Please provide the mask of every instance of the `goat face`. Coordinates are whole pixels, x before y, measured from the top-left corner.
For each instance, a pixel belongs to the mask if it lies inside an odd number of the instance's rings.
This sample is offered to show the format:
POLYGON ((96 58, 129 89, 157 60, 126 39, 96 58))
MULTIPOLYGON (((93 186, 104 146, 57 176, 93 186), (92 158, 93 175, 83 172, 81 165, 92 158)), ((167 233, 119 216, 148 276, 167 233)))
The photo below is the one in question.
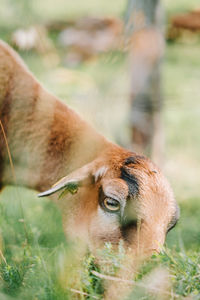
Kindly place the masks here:
POLYGON ((110 242, 117 245, 121 239, 127 247, 136 253, 149 254, 153 251, 159 251, 165 240, 166 233, 173 227, 178 219, 178 208, 171 189, 168 182, 157 167, 146 157, 137 155, 120 148, 117 148, 70 174, 62 179, 49 190, 38 195, 43 196, 49 195, 63 189, 77 194, 73 195, 67 195, 60 200, 63 216, 63 222, 66 232, 72 236, 77 235, 86 241, 93 249, 100 246, 105 242, 110 242))

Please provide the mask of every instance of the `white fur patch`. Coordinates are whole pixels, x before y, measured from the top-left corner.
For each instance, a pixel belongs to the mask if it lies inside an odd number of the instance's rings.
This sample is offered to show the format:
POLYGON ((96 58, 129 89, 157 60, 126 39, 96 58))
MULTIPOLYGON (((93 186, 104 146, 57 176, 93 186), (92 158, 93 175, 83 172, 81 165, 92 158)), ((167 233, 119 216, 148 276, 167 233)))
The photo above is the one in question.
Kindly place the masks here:
POLYGON ((99 179, 105 175, 108 169, 108 167, 104 166, 100 167, 94 174, 95 181, 96 183, 99 179))
POLYGON ((106 212, 99 206, 98 209, 98 214, 100 222, 101 227, 103 228, 107 228, 108 230, 109 226, 111 226, 110 230, 112 230, 118 228, 118 222, 117 224, 118 217, 114 214, 113 214, 106 212))

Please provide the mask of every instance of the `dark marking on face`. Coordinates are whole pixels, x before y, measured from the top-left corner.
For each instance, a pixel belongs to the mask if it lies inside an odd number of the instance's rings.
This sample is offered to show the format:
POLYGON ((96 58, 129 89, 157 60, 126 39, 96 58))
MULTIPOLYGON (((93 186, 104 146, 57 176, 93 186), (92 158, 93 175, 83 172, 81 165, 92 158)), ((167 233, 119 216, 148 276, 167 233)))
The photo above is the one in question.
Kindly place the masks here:
POLYGON ((130 157, 126 159, 124 163, 124 165, 135 164, 137 163, 137 161, 135 157, 130 157))
POLYGON ((141 155, 137 155, 129 157, 125 160, 124 165, 127 166, 131 164, 133 164, 133 165, 138 163, 139 160, 141 160, 145 159, 145 157, 141 155))
POLYGON ((127 183, 129 191, 129 196, 133 196, 138 195, 139 191, 139 183, 137 179, 134 175, 130 173, 129 169, 125 167, 122 167, 121 170, 121 179, 122 179, 127 183))
POLYGON ((124 220, 123 219, 121 228, 120 231, 121 229, 121 234, 123 238, 126 242, 130 242, 131 243, 133 235, 137 230, 137 220, 124 220))
POLYGON ((135 219, 129 220, 131 219, 123 218, 121 222, 122 228, 122 230, 125 230, 131 227, 135 226, 136 228, 137 224, 137 220, 135 219))

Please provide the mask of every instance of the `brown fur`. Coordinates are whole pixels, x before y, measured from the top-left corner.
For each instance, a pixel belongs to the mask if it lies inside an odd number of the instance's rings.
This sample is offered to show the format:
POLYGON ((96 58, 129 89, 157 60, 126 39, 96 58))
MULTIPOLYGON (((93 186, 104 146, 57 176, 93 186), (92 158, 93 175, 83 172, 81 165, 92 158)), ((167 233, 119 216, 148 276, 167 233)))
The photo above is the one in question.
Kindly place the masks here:
POLYGON ((51 174, 55 172, 55 169, 58 169, 57 173, 61 173, 60 168, 66 163, 67 159, 64 154, 65 154, 65 149, 68 148, 69 150, 71 143, 72 143, 71 138, 66 130, 68 119, 64 116, 67 114, 66 109, 59 101, 56 101, 54 109, 54 114, 52 122, 50 128, 50 134, 48 139, 46 152, 45 154, 44 165, 41 172, 40 181, 42 184, 43 179, 47 173, 51 174))
POLYGON ((173 16, 172 22, 171 20, 173 26, 177 28, 183 29, 187 29, 193 31, 195 31, 200 30, 200 10, 195 10, 197 11, 192 11, 186 14, 178 15, 177 14, 174 18, 173 16))

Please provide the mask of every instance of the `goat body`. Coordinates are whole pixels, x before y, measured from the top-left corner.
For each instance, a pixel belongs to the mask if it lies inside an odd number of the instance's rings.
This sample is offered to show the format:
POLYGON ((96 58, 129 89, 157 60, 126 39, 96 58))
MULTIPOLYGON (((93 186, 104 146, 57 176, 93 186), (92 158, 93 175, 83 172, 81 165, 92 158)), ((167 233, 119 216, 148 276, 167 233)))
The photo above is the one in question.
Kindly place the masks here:
POLYGON ((117 245, 121 238, 133 253, 139 250, 150 253, 154 250, 159 251, 159 247, 164 243, 166 233, 175 223, 178 217, 178 209, 170 185, 159 169, 147 158, 126 150, 110 142, 98 133, 77 114, 54 96, 45 90, 29 71, 20 58, 6 43, 0 42, 0 177, 0 186, 2 187, 8 184, 15 184, 25 186, 42 192, 40 196, 50 195, 62 189, 69 190, 72 194, 68 193, 62 200, 58 201, 56 196, 52 197, 61 209, 64 229, 67 235, 82 237, 92 248, 107 241, 117 245), (15 175, 13 178, 6 143, 8 143, 13 162, 15 175), (44 193, 52 184, 56 184, 44 193), (135 234, 139 230, 140 234, 135 234))

